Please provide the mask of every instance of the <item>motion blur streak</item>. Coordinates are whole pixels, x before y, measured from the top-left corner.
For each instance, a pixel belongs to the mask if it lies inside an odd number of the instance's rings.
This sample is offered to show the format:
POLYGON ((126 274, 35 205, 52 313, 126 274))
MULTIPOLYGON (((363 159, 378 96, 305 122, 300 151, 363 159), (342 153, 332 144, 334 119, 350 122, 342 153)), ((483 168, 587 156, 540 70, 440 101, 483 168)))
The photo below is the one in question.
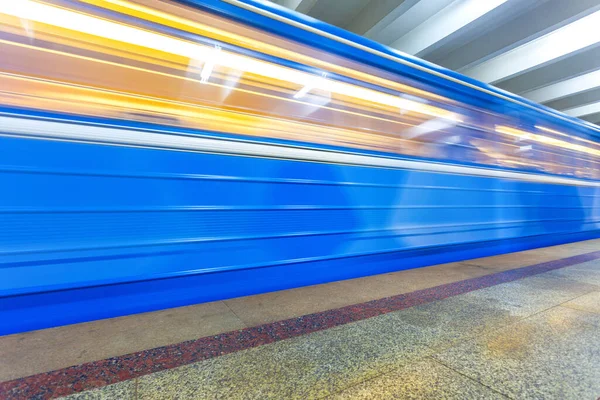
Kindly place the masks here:
POLYGON ((260 52, 335 72, 339 74, 399 91, 434 99, 450 101, 441 96, 397 82, 391 75, 388 79, 357 70, 356 68, 370 70, 365 64, 358 64, 349 60, 337 59, 335 64, 326 60, 309 56, 303 53, 314 54, 314 49, 292 42, 284 42, 275 37, 245 26, 234 25, 228 20, 205 14, 193 9, 182 7, 174 3, 153 1, 146 3, 151 4, 153 8, 127 1, 119 0, 84 0, 85 2, 136 17, 159 23, 163 25, 183 30, 260 52), (208 25, 197 21, 218 20, 214 25, 208 25), (276 46, 269 43, 280 44, 285 44, 286 48, 276 46), (232 30, 224 30, 223 27, 227 27, 232 30), (197 20, 189 20, 193 17, 197 20))
POLYGON ((495 130, 497 132, 513 136, 519 138, 532 140, 538 142, 569 149, 578 152, 587 153, 596 156, 600 156, 600 150, 580 145, 574 144, 561 140, 541 135, 539 135, 508 127, 502 126, 496 126, 495 130))
MULTIPOLYGON (((77 13, 64 10, 31 1, 24 2, 9 2, 0 4, 0 12, 21 18, 45 23, 59 27, 118 41, 125 41, 130 44, 146 47, 155 50, 200 60, 214 64, 215 53, 210 47, 202 46, 165 36, 77 13)), ((227 52, 219 52, 218 62, 221 66, 234 69, 242 66, 246 72, 297 84, 303 86, 313 86, 318 89, 381 104, 409 110, 425 114, 457 120, 455 115, 436 108, 371 90, 323 78, 318 80, 312 75, 273 64, 227 52)))
MULTIPOLYGON (((558 150, 551 138, 543 142, 540 135, 532 136, 547 146, 531 148, 533 152, 548 155, 537 159, 485 148, 477 134, 468 127, 479 129, 478 122, 467 117, 473 110, 461 110, 451 101, 445 101, 454 111, 445 110, 436 104, 445 98, 433 94, 420 98, 400 92, 394 95, 363 87, 360 81, 350 84, 323 77, 326 72, 311 74, 226 50, 215 52, 214 48, 152 31, 153 26, 131 26, 117 20, 110 20, 34 1, 0 3, 0 11, 4 13, 4 30, 14 35, 25 34, 18 22, 8 16, 43 22, 36 30, 36 39, 54 42, 52 51, 42 44, 28 47, 27 54, 45 52, 38 56, 48 67, 45 71, 18 63, 26 60, 22 42, 3 40, 1 49, 12 58, 13 71, 6 71, 0 78, 7 88, 14 87, 14 75, 20 75, 29 82, 17 84, 30 90, 4 91, 7 104, 73 113, 131 119, 143 119, 193 128, 221 131, 246 135, 275 137, 303 141, 306 133, 314 131, 311 141, 439 158, 442 136, 458 123, 465 123, 457 144, 464 146, 470 160, 505 166, 525 165, 545 171, 591 177, 596 160, 584 160, 583 167, 574 171, 568 166, 551 160, 558 150), (418 135, 404 129, 427 125, 438 117, 452 122, 439 129, 418 135), (289 118, 304 119, 311 125, 299 131, 298 124, 289 118), (320 111, 307 113, 301 108, 316 105, 320 111), (200 89, 195 83, 208 83, 211 89, 200 89), (215 76, 210 82, 201 75, 209 72, 215 76), (222 96, 225 90, 238 92, 233 96, 222 96), (79 32, 79 39, 73 39, 70 30, 79 32), (206 109, 212 105, 226 108, 220 110, 206 109), (61 73, 51 69, 52 65, 59 66, 61 73), (336 128, 326 127, 335 121, 336 128), (106 68, 90 65, 99 63, 106 68)), ((131 2, 119 1, 88 1, 96 5, 107 5, 116 10, 125 10, 131 15, 150 15, 177 27, 193 27, 209 33, 220 33, 176 16, 131 2)), ((596 155, 581 148, 569 146, 561 148, 596 155)), ((369 74, 371 82, 391 82, 369 74)), ((409 92, 428 93, 417 89, 409 92)))
POLYGON ((0 1, 0 183, 5 188, 0 205, 0 334, 11 333, 362 276, 600 236, 600 150, 596 132, 578 121, 513 99, 493 88, 425 68, 420 61, 316 22, 293 23, 294 15, 261 1, 58 0, 0 1))

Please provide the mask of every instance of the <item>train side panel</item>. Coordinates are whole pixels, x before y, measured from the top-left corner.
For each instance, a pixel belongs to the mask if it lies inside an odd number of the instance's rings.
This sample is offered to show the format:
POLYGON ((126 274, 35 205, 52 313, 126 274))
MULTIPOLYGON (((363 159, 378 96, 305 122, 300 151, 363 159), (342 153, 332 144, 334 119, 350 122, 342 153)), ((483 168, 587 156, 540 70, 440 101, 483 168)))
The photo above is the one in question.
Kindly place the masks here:
POLYGON ((2 227, 0 234, 1 334, 18 332, 337 280, 598 237, 600 227, 599 188, 541 183, 421 171, 170 150, 4 137, 0 147, 0 182, 6 190, 0 200, 2 227))

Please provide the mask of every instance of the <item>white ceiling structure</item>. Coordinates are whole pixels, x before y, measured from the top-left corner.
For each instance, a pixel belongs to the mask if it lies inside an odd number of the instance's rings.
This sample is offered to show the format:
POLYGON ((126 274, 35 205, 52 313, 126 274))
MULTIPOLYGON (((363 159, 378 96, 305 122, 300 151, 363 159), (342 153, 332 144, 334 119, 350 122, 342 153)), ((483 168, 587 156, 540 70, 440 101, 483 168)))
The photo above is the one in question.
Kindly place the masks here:
POLYGON ((600 0, 270 0, 281 5, 366 37, 391 47, 517 94, 565 113, 600 125, 600 0))

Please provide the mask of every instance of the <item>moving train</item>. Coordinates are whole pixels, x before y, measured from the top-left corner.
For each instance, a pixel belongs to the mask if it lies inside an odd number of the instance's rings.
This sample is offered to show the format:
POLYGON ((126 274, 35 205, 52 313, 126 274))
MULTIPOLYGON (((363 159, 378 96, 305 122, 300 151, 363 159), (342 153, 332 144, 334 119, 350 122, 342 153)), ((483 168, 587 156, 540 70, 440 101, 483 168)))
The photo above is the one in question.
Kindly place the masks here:
POLYGON ((198 303, 600 237, 600 145, 597 127, 344 31, 265 2, 253 0, 24 0, 0 2, 0 181, 2 185, 0 245, 0 335, 198 303))

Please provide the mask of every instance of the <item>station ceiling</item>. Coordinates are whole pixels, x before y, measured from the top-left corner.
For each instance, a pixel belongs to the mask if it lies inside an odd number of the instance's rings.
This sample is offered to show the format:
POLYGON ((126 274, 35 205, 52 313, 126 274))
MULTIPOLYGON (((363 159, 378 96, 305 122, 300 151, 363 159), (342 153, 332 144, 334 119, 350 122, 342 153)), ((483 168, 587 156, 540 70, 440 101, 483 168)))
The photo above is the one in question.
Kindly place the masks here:
POLYGON ((270 0, 275 3, 371 39, 394 48, 517 94, 565 113, 600 125, 600 0, 270 0))

